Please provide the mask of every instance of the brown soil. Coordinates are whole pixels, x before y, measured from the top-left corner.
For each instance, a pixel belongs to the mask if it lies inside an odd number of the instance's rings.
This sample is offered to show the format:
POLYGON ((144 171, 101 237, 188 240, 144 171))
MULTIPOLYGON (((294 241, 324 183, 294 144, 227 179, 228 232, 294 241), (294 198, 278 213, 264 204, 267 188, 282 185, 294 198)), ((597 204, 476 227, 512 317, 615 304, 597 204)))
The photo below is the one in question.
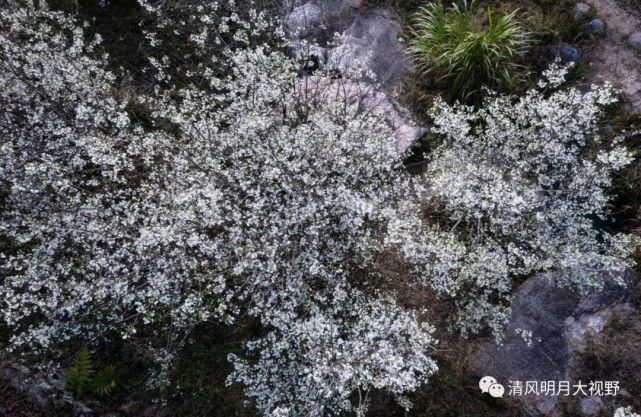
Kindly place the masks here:
POLYGON ((641 21, 639 14, 620 5, 613 0, 584 0, 595 9, 597 17, 601 18, 606 24, 606 35, 598 41, 593 49, 586 54, 587 67, 586 78, 592 82, 601 83, 608 80, 621 90, 624 97, 626 110, 633 113, 641 112, 641 54, 635 51, 626 43, 630 34, 637 31, 641 31, 641 21))

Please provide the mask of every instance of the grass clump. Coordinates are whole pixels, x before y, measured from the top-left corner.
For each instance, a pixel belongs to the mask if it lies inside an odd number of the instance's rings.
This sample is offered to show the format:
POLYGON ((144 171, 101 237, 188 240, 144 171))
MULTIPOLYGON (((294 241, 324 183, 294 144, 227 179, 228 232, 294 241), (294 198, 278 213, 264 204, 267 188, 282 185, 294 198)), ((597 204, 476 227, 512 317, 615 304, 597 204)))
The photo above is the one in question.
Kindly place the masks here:
POLYGON ((510 88, 515 83, 519 66, 516 60, 526 52, 531 42, 530 34, 524 30, 516 18, 516 11, 496 17, 490 7, 482 13, 475 13, 473 9, 474 4, 465 2, 460 6, 456 4, 447 9, 442 3, 431 3, 419 9, 415 16, 415 24, 411 29, 412 36, 409 49, 422 73, 435 75, 447 85, 451 98, 469 101, 475 99, 483 86, 498 89, 510 88))

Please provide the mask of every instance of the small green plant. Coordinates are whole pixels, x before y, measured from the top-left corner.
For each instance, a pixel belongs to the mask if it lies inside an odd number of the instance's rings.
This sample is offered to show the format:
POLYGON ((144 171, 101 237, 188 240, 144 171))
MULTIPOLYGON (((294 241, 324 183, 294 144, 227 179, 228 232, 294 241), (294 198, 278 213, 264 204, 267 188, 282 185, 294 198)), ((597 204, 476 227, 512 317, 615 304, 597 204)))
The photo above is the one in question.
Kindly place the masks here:
POLYGON ((442 3, 432 3, 420 9, 416 15, 416 22, 411 31, 413 36, 409 49, 416 61, 419 70, 424 73, 434 74, 447 83, 453 99, 469 100, 478 94, 482 86, 494 88, 506 88, 514 84, 517 65, 516 61, 527 49, 531 42, 531 35, 523 30, 516 18, 516 11, 495 18, 491 9, 487 9, 483 15, 473 13, 473 3, 464 2, 462 6, 455 4, 447 10, 442 3))
POLYGON ((109 365, 102 368, 96 372, 91 385, 91 390, 93 394, 102 397, 109 395, 113 390, 115 388, 116 384, 114 377, 115 368, 113 365, 109 365))
POLYGON ((70 389, 76 396, 81 397, 87 393, 91 393, 97 396, 105 396, 110 394, 116 385, 114 378, 114 373, 115 369, 112 365, 103 367, 96 371, 90 351, 84 346, 76 356, 72 365, 66 369, 66 380, 70 389))
POLYGON ((92 379, 94 372, 93 360, 89 351, 85 346, 77 354, 71 367, 67 368, 66 373, 66 381, 71 391, 78 396, 82 396, 86 391, 92 379))

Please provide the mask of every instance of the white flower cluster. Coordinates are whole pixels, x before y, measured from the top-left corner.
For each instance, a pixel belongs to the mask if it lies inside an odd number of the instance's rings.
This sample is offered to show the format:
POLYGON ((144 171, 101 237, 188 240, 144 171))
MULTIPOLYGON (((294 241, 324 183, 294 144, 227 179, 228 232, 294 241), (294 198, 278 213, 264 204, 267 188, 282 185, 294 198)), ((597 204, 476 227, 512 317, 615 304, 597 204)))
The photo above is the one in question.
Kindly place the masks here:
POLYGON ((631 407, 620 407, 615 410, 613 417, 640 417, 641 415, 637 413, 634 412, 631 407))
MULTIPOLYGON (((608 191, 614 173, 632 161, 620 138, 601 143, 596 124, 604 106, 616 102, 612 88, 607 85, 584 93, 572 88, 547 94, 533 89, 520 98, 490 95, 480 110, 460 105, 450 106, 440 100, 431 111, 434 121, 433 133, 442 141, 431 155, 425 175, 425 182, 433 205, 442 208, 441 218, 432 219, 425 228, 437 230, 413 245, 406 245, 405 253, 424 264, 423 283, 455 297, 462 309, 459 321, 463 329, 477 330, 485 321, 497 330, 509 312, 500 301, 509 297, 514 279, 542 271, 554 271, 560 285, 576 285, 579 289, 598 288, 602 285, 602 270, 621 271, 630 265, 626 262, 633 247, 630 236, 606 232, 608 191), (426 262, 425 253, 431 253, 436 262, 426 262), (432 239, 439 233, 444 236, 436 242, 432 239)), ((545 73, 549 80, 543 83, 557 85, 565 70, 557 66, 545 73)))
POLYGON ((212 69, 224 54, 230 71, 219 76, 204 63, 202 83, 172 83, 168 57, 159 57, 151 63, 160 87, 136 100, 149 109, 149 122, 139 123, 130 118, 126 104, 113 99, 114 76, 103 69, 107 59, 96 54, 100 39, 90 41, 70 18, 55 12, 20 8, 2 11, 0 100, 6 112, 0 126, 3 135, 0 180, 9 187, 1 232, 10 238, 13 249, 3 256, 2 319, 15 330, 10 347, 34 352, 54 350, 72 339, 96 340, 112 333, 154 342, 150 346, 164 371, 190 330, 200 322, 218 319, 231 324, 239 315, 257 317, 267 334, 247 347, 257 360, 234 358, 237 370, 229 381, 242 381, 260 409, 270 416, 287 406, 293 414, 351 411, 350 393, 384 389, 397 395, 415 389, 437 369, 430 356, 431 329, 387 297, 360 289, 348 279, 354 270, 370 267, 397 203, 410 193, 410 184, 386 122, 376 109, 364 109, 358 99, 324 76, 301 83, 292 59, 266 45, 228 50, 211 61, 212 69))
POLYGON ((329 306, 312 306, 305 316, 293 318, 293 322, 273 323, 274 329, 258 341, 250 343, 249 349, 259 357, 253 364, 232 356, 236 369, 229 379, 245 383, 249 397, 254 397, 259 408, 268 411, 268 415, 291 416, 295 415, 316 416, 338 415, 344 410, 352 410, 350 398, 354 392, 358 393, 355 411, 362 413, 367 407, 371 389, 385 390, 394 394, 414 391, 437 367, 424 348, 431 343, 431 328, 418 324, 414 316, 402 311, 393 300, 372 299, 337 290, 329 306))

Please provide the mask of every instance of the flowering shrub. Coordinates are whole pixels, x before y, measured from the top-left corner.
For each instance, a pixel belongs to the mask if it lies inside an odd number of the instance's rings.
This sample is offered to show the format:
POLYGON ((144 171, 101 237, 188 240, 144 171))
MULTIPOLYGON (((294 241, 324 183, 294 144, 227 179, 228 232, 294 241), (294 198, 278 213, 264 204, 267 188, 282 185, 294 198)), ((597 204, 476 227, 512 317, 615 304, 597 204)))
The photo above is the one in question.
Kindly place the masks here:
POLYGON ((404 169, 382 110, 365 104, 344 81, 323 73, 300 79, 296 62, 281 51, 280 43, 258 42, 270 24, 259 12, 246 11, 251 23, 232 13, 234 2, 213 2, 190 17, 188 33, 180 32, 182 3, 142 4, 158 25, 146 27, 150 47, 172 44, 160 38, 174 33, 193 42, 195 60, 174 66, 174 56, 154 55, 145 71, 154 77, 151 87, 133 97, 117 94, 120 78, 105 69, 110 58, 100 52, 100 37, 89 37, 81 24, 65 14, 27 6, 6 8, 0 12, 0 101, 3 108, 0 181, 6 190, 0 232, 12 244, 2 255, 2 319, 13 331, 9 349, 33 354, 57 352, 72 340, 90 343, 115 335, 147 346, 164 372, 197 324, 210 321, 232 324, 247 315, 260 323, 260 335, 247 343, 247 355, 229 357, 235 367, 228 382, 241 382, 262 413, 272 416, 362 414, 373 389, 399 396, 425 383, 438 367, 430 357, 433 329, 387 293, 354 279, 358 270, 376 275, 376 259, 388 251, 400 251, 413 266, 414 282, 458 302, 462 329, 476 330, 487 321, 498 330, 505 314, 513 276, 560 268, 566 283, 598 285, 595 268, 624 268, 625 241, 597 230, 591 219, 602 215, 611 173, 629 161, 621 147, 584 158, 585 138, 593 136, 599 106, 613 101, 608 87, 583 94, 573 90, 548 96, 534 92, 519 100, 494 97, 482 111, 440 103, 434 110, 435 130, 444 140, 433 156, 426 178, 411 177, 404 169), (438 209, 439 223, 418 216, 425 201, 438 209), (132 104, 146 109, 144 121, 132 116, 132 104))
POLYGON ((91 341, 117 331, 125 339, 141 334, 163 369, 197 323, 216 319, 231 324, 239 314, 257 317, 267 333, 247 347, 257 360, 234 358, 238 371, 230 378, 247 384, 247 393, 267 415, 287 407, 293 412, 317 415, 351 409, 350 394, 357 389, 364 396, 373 388, 398 394, 415 388, 436 370, 429 356, 432 329, 418 322, 415 314, 378 295, 365 293, 349 283, 350 271, 371 265, 387 223, 397 215, 395 204, 410 192, 410 180, 401 170, 401 158, 390 139, 392 132, 375 110, 362 112, 358 102, 328 82, 302 83, 290 58, 264 45, 228 50, 201 66, 203 84, 172 85, 168 57, 152 60, 158 91, 136 99, 149 108, 149 126, 130 120, 126 103, 115 100, 110 93, 116 77, 103 69, 106 58, 96 54, 100 39, 89 40, 73 20, 59 13, 20 8, 2 11, 2 103, 8 114, 2 123, 3 142, 2 181, 9 186, 2 229, 15 245, 13 253, 3 254, 7 273, 1 285, 3 319, 15 330, 10 348, 45 353, 78 338, 91 341), (229 71, 220 77, 207 69, 226 54, 229 71), (287 368, 275 367, 287 359, 287 368))
POLYGON ((249 344, 249 352, 257 352, 258 360, 252 364, 232 356, 236 369, 229 379, 244 383, 247 395, 254 398, 260 409, 269 411, 269 415, 280 416, 303 415, 316 416, 339 415, 341 410, 351 410, 350 397, 354 391, 358 393, 356 413, 362 415, 367 408, 369 391, 373 388, 399 394, 417 389, 424 380, 415 376, 438 369, 424 348, 431 343, 431 329, 417 323, 415 317, 402 312, 393 300, 370 299, 362 296, 350 295, 343 289, 337 289, 330 307, 322 311, 313 306, 305 318, 296 318, 294 323, 288 322, 273 323, 275 329, 266 336, 249 344))
MULTIPOLYGON (((442 142, 431 156, 425 176, 430 196, 444 211, 443 220, 426 227, 448 237, 435 241, 424 237, 417 248, 411 245, 405 252, 425 269, 421 281, 443 293, 454 295, 462 309, 459 323, 463 329, 477 330, 486 319, 497 330, 509 311, 491 300, 504 299, 511 293, 513 279, 541 271, 554 271, 558 286, 574 285, 580 289, 599 288, 602 284, 602 270, 621 272, 631 265, 621 260, 628 259, 632 246, 630 236, 608 233, 602 226, 607 219, 608 190, 613 174, 632 161, 618 138, 609 143, 601 143, 596 124, 604 106, 616 101, 612 88, 607 85, 584 93, 572 88, 551 92, 532 90, 522 97, 490 96, 479 111, 464 105, 451 106, 440 100, 431 111, 434 122, 433 131, 442 142), (426 248, 438 262, 429 264, 420 248, 426 248)), ((552 66, 540 83, 541 88, 559 87, 567 68, 552 66)))

